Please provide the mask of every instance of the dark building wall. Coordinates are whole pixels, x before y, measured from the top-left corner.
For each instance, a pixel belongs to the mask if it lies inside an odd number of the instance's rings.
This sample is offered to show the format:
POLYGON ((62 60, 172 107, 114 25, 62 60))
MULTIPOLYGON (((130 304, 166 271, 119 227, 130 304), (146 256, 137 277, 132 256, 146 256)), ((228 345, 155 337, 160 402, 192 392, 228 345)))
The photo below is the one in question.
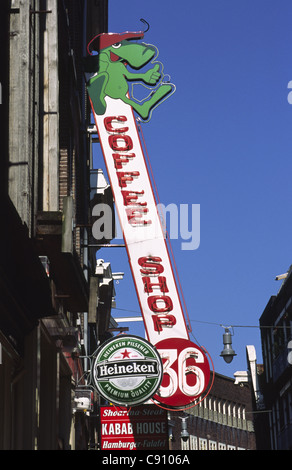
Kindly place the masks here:
POLYGON ((271 449, 276 450, 292 450, 292 366, 289 354, 292 346, 292 284, 291 267, 277 294, 272 296, 268 302, 264 311, 260 319, 263 359, 264 363, 264 379, 261 384, 266 408, 268 414, 268 419, 267 436, 269 437, 271 449))
POLYGON ((214 383, 209 395, 199 404, 187 410, 183 413, 171 412, 171 419, 174 420, 173 435, 173 439, 171 442, 171 449, 176 450, 183 448, 193 450, 232 450, 236 449, 252 450, 256 450, 256 443, 253 422, 252 403, 250 390, 247 385, 242 386, 234 385, 234 380, 216 373, 214 383), (186 418, 187 430, 190 437, 185 441, 181 439, 182 417, 186 418))
MULTIPOLYGON (((63 209, 70 206, 67 199, 65 205, 62 197, 74 197, 73 214, 74 220, 86 224, 88 219, 88 148, 86 128, 89 117, 89 109, 86 105, 85 86, 83 79, 82 56, 85 47, 87 14, 82 14, 86 1, 14 0, 12 9, 11 1, 2 0, 0 4, 1 64, 2 105, 1 103, 0 216, 6 227, 0 234, 2 253, 0 261, 0 449, 51 449, 88 448, 88 418, 84 415, 73 416, 74 388, 81 383, 84 372, 79 354, 84 352, 81 340, 84 332, 80 319, 88 309, 88 285, 84 271, 83 231, 69 233, 73 226, 63 209), (45 163, 55 163, 49 169, 45 169, 45 163), (68 228, 68 240, 62 233, 68 228), (47 260, 42 264, 39 256, 44 256, 47 260), (72 237, 72 249, 68 248, 72 237), (47 192, 49 197, 45 207, 47 192)), ((89 18, 96 12, 97 5, 107 8, 107 1, 87 1, 89 18)), ((94 16, 95 29, 102 29, 106 18, 94 16)))

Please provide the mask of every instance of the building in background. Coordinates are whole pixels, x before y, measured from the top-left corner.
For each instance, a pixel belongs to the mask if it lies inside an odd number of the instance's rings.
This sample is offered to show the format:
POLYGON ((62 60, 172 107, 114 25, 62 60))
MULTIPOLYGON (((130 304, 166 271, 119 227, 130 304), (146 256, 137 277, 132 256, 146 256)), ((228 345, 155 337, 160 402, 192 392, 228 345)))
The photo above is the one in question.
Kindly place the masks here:
POLYGON ((96 438, 88 411, 94 406, 95 394, 87 386, 88 356, 97 346, 97 341, 104 339, 115 325, 110 315, 112 299, 114 295, 113 276, 109 264, 105 263, 104 272, 96 274, 96 247, 89 247, 91 228, 90 173, 92 169, 90 121, 90 112, 83 73, 83 59, 88 41, 98 33, 107 31, 107 0, 3 0, 0 5, 1 63, 1 105, 0 212, 1 218, 0 297, 0 449, 85 449, 96 438), (103 299, 102 307, 97 301, 103 299))
POLYGON ((258 450, 292 450, 292 444, 292 281, 291 266, 288 272, 275 278, 284 281, 276 295, 271 296, 259 320, 259 325, 261 333, 263 364, 257 365, 256 360, 256 352, 254 346, 246 346, 247 358, 247 371, 235 373, 237 383, 249 383, 251 388, 253 405, 254 423, 258 450))
POLYGON ((251 392, 248 384, 236 385, 235 380, 215 373, 214 383, 208 396, 202 401, 195 406, 185 410, 184 412, 169 412, 170 449, 175 450, 256 450, 256 439, 253 421, 253 413, 251 392))
POLYGON ((260 318, 261 335, 265 378, 261 388, 263 395, 268 418, 266 431, 270 442, 270 448, 273 450, 292 450, 292 334, 292 283, 291 266, 289 271, 283 276, 284 280, 277 294, 271 297, 265 308, 260 318))

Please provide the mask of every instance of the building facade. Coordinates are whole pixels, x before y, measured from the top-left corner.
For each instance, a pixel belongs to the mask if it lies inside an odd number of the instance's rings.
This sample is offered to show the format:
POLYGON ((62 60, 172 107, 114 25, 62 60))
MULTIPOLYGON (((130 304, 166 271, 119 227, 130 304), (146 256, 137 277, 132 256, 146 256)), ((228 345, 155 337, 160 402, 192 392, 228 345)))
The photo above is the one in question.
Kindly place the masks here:
POLYGON ((99 247, 90 248, 91 213, 90 172, 92 168, 91 153, 90 112, 83 73, 83 61, 88 41, 94 36, 107 30, 107 0, 3 0, 0 5, 1 63, 1 106, 0 211, 3 228, 0 235, 2 253, 0 261, 0 449, 87 449, 91 442, 94 446, 95 432, 86 409, 94 407, 95 394, 87 386, 88 357, 97 346, 98 338, 105 338, 114 326, 110 314, 114 288, 110 266, 106 263, 103 272, 96 273, 96 252, 99 247), (102 297, 104 301, 101 308, 97 300, 102 297))
POLYGON ((236 385, 234 379, 215 373, 214 383, 208 396, 202 401, 195 406, 183 412, 170 412, 170 419, 169 423, 171 428, 170 441, 170 449, 175 450, 256 450, 256 440, 253 419, 252 398, 250 388, 248 384, 236 385), (181 432, 185 429, 185 433, 181 432))
POLYGON ((271 450, 292 450, 292 444, 292 336, 292 277, 290 268, 277 294, 271 297, 265 308, 260 318, 261 336, 265 378, 262 382, 261 387, 268 416, 267 431, 271 450))

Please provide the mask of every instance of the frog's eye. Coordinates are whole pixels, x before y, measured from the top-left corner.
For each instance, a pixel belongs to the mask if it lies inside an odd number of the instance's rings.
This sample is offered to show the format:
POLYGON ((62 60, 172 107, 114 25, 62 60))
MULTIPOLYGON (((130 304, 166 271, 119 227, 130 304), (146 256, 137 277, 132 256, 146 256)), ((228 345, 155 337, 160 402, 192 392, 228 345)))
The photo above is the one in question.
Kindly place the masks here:
POLYGON ((121 47, 121 42, 117 43, 116 43, 112 45, 113 48, 117 48, 121 47))

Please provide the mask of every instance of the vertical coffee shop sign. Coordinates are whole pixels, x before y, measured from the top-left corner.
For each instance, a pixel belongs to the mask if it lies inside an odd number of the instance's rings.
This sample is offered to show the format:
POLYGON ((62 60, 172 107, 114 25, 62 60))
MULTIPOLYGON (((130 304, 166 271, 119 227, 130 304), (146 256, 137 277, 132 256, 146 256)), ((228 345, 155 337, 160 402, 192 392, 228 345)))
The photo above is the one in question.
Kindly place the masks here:
POLYGON ((203 350, 190 341, 185 319, 155 199, 135 116, 141 122, 149 122, 153 110, 175 92, 175 87, 168 82, 164 82, 163 67, 157 60, 158 52, 156 47, 139 41, 144 38, 144 32, 104 33, 97 36, 88 44, 87 73, 87 87, 94 117, 121 226, 148 339, 158 350, 163 362, 163 380, 155 399, 162 404, 173 407, 185 406, 191 403, 206 390, 210 376, 210 369, 207 357, 203 350), (147 91, 147 97, 139 101, 133 97, 133 89, 136 84, 143 84, 147 91), (129 65, 133 71, 128 70, 129 65))

